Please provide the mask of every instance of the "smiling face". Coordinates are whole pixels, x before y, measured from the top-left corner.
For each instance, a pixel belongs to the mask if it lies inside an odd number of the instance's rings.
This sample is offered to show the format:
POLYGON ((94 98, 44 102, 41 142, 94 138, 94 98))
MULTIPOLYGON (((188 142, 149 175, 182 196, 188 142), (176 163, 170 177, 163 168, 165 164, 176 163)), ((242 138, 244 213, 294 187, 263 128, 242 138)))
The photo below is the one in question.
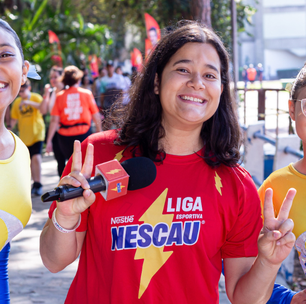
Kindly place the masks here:
POLYGON ((293 101, 294 100, 289 100, 289 113, 291 118, 295 121, 295 125, 297 134, 300 138, 305 146, 306 144, 306 117, 303 113, 301 107, 301 100, 306 98, 306 87, 302 87, 302 88, 298 90, 297 99, 299 100, 293 101))
POLYGON ((162 116, 162 123, 165 129, 169 126, 184 130, 192 128, 201 129, 204 122, 213 116, 218 107, 222 91, 221 78, 221 65, 219 57, 214 47, 209 44, 199 43, 187 43, 182 47, 172 56, 162 72, 161 83, 156 76, 154 93, 159 95, 163 111, 162 116))
POLYGON ((57 87, 61 81, 61 76, 57 71, 53 70, 51 70, 50 75, 50 83, 51 87, 57 87))
POLYGON ((26 81, 26 77, 28 70, 29 66, 28 62, 24 62, 24 66, 23 64, 21 55, 19 50, 12 35, 5 30, 0 27, 0 110, 4 110, 16 97, 19 93, 20 87, 26 81))

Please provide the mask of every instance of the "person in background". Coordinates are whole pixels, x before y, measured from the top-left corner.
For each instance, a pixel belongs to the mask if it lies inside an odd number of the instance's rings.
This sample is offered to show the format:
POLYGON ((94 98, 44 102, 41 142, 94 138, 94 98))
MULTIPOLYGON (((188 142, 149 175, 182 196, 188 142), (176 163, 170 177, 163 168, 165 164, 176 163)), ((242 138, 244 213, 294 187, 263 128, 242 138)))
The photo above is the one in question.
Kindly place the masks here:
POLYGON ((21 85, 26 82, 29 69, 29 62, 24 60, 22 48, 19 38, 16 33, 6 21, 0 19, 0 194, 0 294, 0 302, 3 304, 10 304, 10 298, 8 265, 11 242, 14 237, 21 232, 28 222, 30 218, 32 208, 31 199, 31 175, 29 151, 23 142, 12 132, 8 130, 4 123, 5 114, 10 105, 18 95, 21 85))
POLYGON ((137 69, 138 68, 133 66, 131 69, 132 74, 131 75, 131 84, 133 84, 135 80, 138 73, 137 69))
POLYGON ((19 136, 29 149, 31 161, 31 169, 33 184, 31 193, 35 196, 41 196, 43 186, 41 183, 41 175, 42 149, 45 137, 45 126, 41 111, 41 108, 43 99, 41 95, 31 92, 31 85, 28 79, 21 87, 19 91, 19 96, 13 103, 11 111, 11 128, 13 129, 18 121, 18 126, 19 136))
POLYGON ((121 66, 119 66, 115 69, 115 73, 122 75, 125 82, 125 88, 123 89, 122 100, 122 104, 126 105, 127 104, 129 103, 129 96, 128 92, 131 86, 131 81, 129 77, 124 75, 123 71, 122 70, 121 66))
POLYGON ((94 80, 92 88, 92 92, 95 98, 97 104, 100 110, 101 108, 102 110, 101 103, 101 95, 100 91, 101 83, 102 78, 107 75, 107 72, 105 68, 104 67, 100 67, 102 68, 99 68, 99 76, 94 80))
POLYGON ((243 68, 242 73, 242 77, 244 82, 245 90, 247 87, 248 78, 247 69, 248 69, 247 65, 244 65, 243 68))
POLYGON ((219 37, 210 29, 196 22, 184 21, 162 37, 133 86, 130 95, 130 103, 121 110, 119 101, 113 108, 108 120, 117 125, 117 129, 94 134, 81 144, 76 140, 72 157, 68 162, 59 186, 67 185, 80 186, 84 189, 83 196, 62 202, 53 202, 49 211, 49 218, 41 234, 40 251, 44 265, 52 272, 59 272, 81 255, 77 272, 68 293, 65 304, 120 303, 147 303, 199 303, 214 304, 219 302, 218 284, 224 259, 225 278, 227 294, 232 303, 265 304, 271 295, 276 275, 281 263, 292 249, 295 239, 292 233, 293 223, 287 216, 296 190, 291 190, 287 193, 279 218, 274 218, 271 189, 266 192, 263 230, 260 203, 256 188, 250 175, 238 164, 239 158, 240 128, 234 111, 230 88, 229 56, 219 37), (100 193, 93 194, 86 179, 95 174, 93 170, 96 165, 115 159, 122 161, 139 156, 147 157, 156 163, 157 176, 154 182, 144 189, 129 191, 125 195, 106 202, 100 193))
MULTIPOLYGON (((43 101, 41 106, 41 110, 42 114, 51 113, 56 99, 56 94, 64 89, 64 85, 61 81, 61 76, 63 72, 62 68, 57 66, 53 66, 50 71, 49 80, 50 78, 50 84, 46 84, 44 90, 43 101)), ((57 162, 57 170, 60 178, 66 163, 66 159, 59 146, 57 130, 52 139, 52 146, 55 158, 57 162)), ((48 135, 48 129, 46 133, 48 135)))
POLYGON ((119 75, 122 75, 125 82, 125 88, 123 89, 125 93, 126 92, 129 90, 129 89, 131 85, 131 81, 129 77, 128 76, 124 76, 121 66, 117 66, 115 70, 115 73, 119 75))
MULTIPOLYGON (((305 185, 306 181, 306 160, 304 156, 303 158, 294 163, 292 163, 285 167, 275 171, 267 178, 258 190, 262 204, 264 200, 264 194, 267 188, 273 188, 273 201, 275 213, 278 216, 281 211, 282 199, 282 195, 291 187, 297 188, 297 193, 294 199, 289 215, 295 224, 292 231, 297 239, 296 244, 299 243, 303 245, 302 252, 299 253, 301 259, 306 259, 306 250, 305 246, 306 236, 306 203, 305 205, 306 189, 305 185)), ((297 76, 291 89, 289 85, 290 94, 288 104, 290 117, 295 122, 297 135, 299 136, 302 142, 304 151, 306 151, 306 66, 305 64, 297 76)), ((292 304, 295 303, 306 303, 306 290, 302 291, 296 294, 296 293, 281 286, 278 287, 278 297, 272 297, 268 304, 276 303, 292 304), (281 296, 283 302, 279 301, 281 296)), ((306 274, 305 262, 301 262, 301 266, 306 274)))
POLYGON ((255 69, 253 64, 250 64, 247 70, 247 75, 248 79, 251 83, 255 83, 253 82, 255 81, 257 72, 256 69, 255 69))
POLYGON ((81 87, 88 90, 92 92, 92 85, 90 79, 88 75, 84 75, 82 78, 81 83, 81 87))
POLYGON ((263 75, 263 71, 264 71, 263 67, 261 63, 258 63, 257 67, 257 71, 258 79, 260 83, 260 84, 262 88, 263 75))
POLYGON ((46 149, 47 152, 51 152, 53 148, 52 145, 52 139, 56 131, 58 130, 58 140, 60 148, 67 161, 73 153, 73 143, 76 139, 82 141, 88 137, 91 133, 91 121, 94 121, 97 132, 101 131, 101 121, 99 111, 91 91, 79 87, 83 72, 75 66, 67 66, 64 70, 61 80, 66 89, 63 90, 57 94, 54 106, 51 112, 51 119, 47 138, 46 149))
POLYGON ((108 60, 106 67, 107 71, 107 75, 102 78, 101 81, 100 91, 101 95, 101 103, 104 113, 106 114, 109 110, 118 97, 120 97, 123 91, 126 87, 126 83, 122 75, 121 75, 114 73, 114 64, 112 60, 108 60))

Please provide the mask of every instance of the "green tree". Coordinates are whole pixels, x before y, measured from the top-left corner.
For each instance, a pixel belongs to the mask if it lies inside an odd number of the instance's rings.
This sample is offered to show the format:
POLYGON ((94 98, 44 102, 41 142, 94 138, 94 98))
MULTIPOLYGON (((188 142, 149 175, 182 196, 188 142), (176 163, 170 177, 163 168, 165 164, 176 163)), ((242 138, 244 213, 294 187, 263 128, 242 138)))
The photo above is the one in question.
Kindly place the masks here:
POLYGON ((9 22, 17 33, 21 41, 24 51, 25 58, 41 67, 41 76, 46 79, 50 68, 53 64, 51 58, 51 56, 56 54, 49 43, 48 30, 51 30, 57 34, 61 43, 63 64, 74 64, 81 67, 81 55, 95 54, 100 55, 102 47, 111 44, 112 40, 107 37, 108 29, 106 25, 102 25, 85 22, 83 16, 79 13, 71 0, 60 1, 50 0, 14 0, 2 7, 2 18, 9 22))
MULTIPOLYGON (((135 25, 142 37, 143 44, 139 47, 144 52, 144 39, 146 35, 144 19, 144 13, 146 12, 153 16, 162 28, 172 25, 182 19, 193 19, 195 20, 208 18, 207 14, 203 16, 199 13, 199 9, 206 8, 209 12, 209 7, 206 6, 210 3, 211 27, 220 34, 225 44, 229 47, 231 46, 231 18, 230 5, 231 1, 227 0, 152 0, 150 1, 144 0, 77 0, 79 9, 83 12, 83 15, 86 20, 93 20, 100 23, 108 24, 111 30, 114 40, 113 50, 118 50, 124 46, 124 34, 129 25, 135 25)), ((238 32, 245 32, 245 22, 251 24, 251 18, 257 9, 243 3, 243 0, 237 2, 237 20, 238 32)), ((132 44, 131 48, 135 47, 132 44)))

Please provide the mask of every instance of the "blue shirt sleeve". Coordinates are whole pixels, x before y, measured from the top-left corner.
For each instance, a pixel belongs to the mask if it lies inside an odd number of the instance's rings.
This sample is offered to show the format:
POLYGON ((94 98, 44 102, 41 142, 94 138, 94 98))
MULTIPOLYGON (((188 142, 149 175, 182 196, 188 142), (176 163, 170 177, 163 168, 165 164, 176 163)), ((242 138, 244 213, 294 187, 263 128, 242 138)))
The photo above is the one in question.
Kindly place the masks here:
POLYGON ((274 284, 274 288, 271 297, 267 303, 268 304, 290 304, 293 297, 296 293, 289 289, 283 286, 278 284, 274 284))

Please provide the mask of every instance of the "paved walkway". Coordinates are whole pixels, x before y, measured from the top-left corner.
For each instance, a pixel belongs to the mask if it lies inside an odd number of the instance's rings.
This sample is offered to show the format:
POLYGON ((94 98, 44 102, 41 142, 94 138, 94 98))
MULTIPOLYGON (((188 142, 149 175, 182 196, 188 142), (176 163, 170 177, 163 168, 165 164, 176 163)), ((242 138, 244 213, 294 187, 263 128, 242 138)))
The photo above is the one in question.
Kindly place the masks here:
MULTIPOLYGON (((11 298, 11 304, 27 304, 42 303, 51 304, 64 303, 65 298, 69 287, 76 271, 77 266, 77 262, 75 262, 64 270, 57 274, 50 273, 43 265, 39 254, 39 239, 40 233, 47 219, 47 212, 51 203, 42 203, 39 196, 32 199, 33 209, 32 215, 28 224, 24 230, 19 235, 15 237, 11 243, 11 251, 9 263, 9 271, 11 298)), ((56 163, 52 156, 44 156, 42 167, 42 182, 44 186, 44 192, 52 189, 58 184, 58 178, 56 172, 56 163)))
MULTIPOLYGON (((77 268, 77 261, 70 265, 64 270, 59 273, 55 274, 50 273, 43 265, 39 254, 39 237, 42 229, 47 219, 47 212, 51 203, 42 203, 39 196, 32 199, 33 207, 32 215, 28 224, 24 230, 19 235, 15 237, 11 243, 11 251, 9 263, 9 271, 11 298, 11 304, 36 304, 40 303, 49 304, 60 304, 64 303, 65 298, 77 268)), ((56 169, 56 163, 52 156, 44 156, 42 166, 42 182, 44 186, 44 192, 48 191, 56 187, 58 180, 56 169)), ((224 280, 220 279, 220 304, 226 304, 230 303, 226 296, 224 288, 224 280)))

